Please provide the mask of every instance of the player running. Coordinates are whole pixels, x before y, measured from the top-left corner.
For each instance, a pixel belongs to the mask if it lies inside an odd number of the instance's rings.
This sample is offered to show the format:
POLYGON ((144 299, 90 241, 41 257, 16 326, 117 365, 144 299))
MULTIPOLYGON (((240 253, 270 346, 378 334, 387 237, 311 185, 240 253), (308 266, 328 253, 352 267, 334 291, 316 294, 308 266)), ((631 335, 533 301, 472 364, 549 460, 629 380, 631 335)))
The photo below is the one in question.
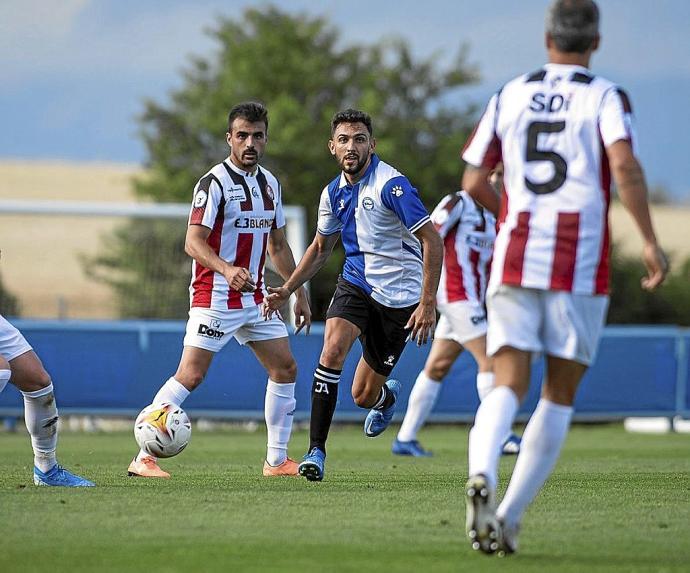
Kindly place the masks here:
MULTIPOLYGON (((168 379, 155 396, 152 403, 170 402, 179 406, 204 379, 215 353, 221 350, 233 336, 240 344, 249 346, 268 373, 265 404, 268 445, 263 476, 297 475, 297 463, 286 456, 293 420, 296 365, 290 350, 285 324, 277 316, 265 321, 259 312, 266 292, 263 280, 264 265, 267 252, 280 275, 287 278, 295 268, 294 258, 285 236, 281 186, 275 177, 259 164, 268 141, 268 112, 261 103, 247 102, 236 106, 229 112, 227 140, 230 150, 229 158, 214 167, 196 184, 184 249, 193 258, 190 291, 191 304, 181 360, 174 376, 168 379)), ((130 476, 169 478, 169 474, 159 467, 155 458, 142 449, 127 469, 130 476)), ((294 309, 297 333, 304 327, 309 330, 311 315, 305 291, 299 288, 294 309)))
POLYGON ((18 329, 0 315, 0 393, 9 381, 20 390, 23 396, 26 428, 30 434, 34 457, 33 481, 36 486, 89 487, 94 486, 93 482, 70 472, 57 463, 56 453, 58 434, 58 414, 52 381, 35 352, 18 329))
MULTIPOLYGON (((494 379, 491 360, 486 354, 486 318, 485 297, 496 230, 496 220, 492 213, 484 209, 463 190, 443 198, 432 213, 431 220, 444 242, 444 262, 437 295, 437 307, 441 315, 435 333, 431 349, 423 370, 419 373, 409 398, 406 414, 397 436, 392 445, 392 452, 397 455, 420 457, 432 456, 431 452, 423 448, 417 439, 417 435, 431 412, 439 394, 442 381, 465 348, 471 353, 479 367, 476 382, 479 399, 483 399, 493 387, 494 379)), ((511 433, 503 444, 503 454, 518 454, 520 442, 519 437, 511 433)), ((502 164, 491 173, 490 182, 499 192, 502 184, 502 164)))
POLYGON ((599 11, 593 0, 556 0, 549 8, 546 24, 546 41, 549 63, 537 70, 509 81, 490 101, 462 155, 468 166, 463 179, 464 188, 478 201, 498 213, 500 200, 485 178, 499 160, 504 162, 506 196, 502 206, 487 297, 488 317, 487 352, 494 357, 495 387, 481 403, 469 439, 469 480, 466 487, 467 531, 473 547, 486 552, 513 553, 517 548, 517 538, 523 514, 553 470, 569 428, 577 386, 594 358, 606 315, 609 284, 609 246, 608 211, 612 175, 622 202, 634 219, 645 242, 642 257, 648 276, 641 280, 643 289, 654 289, 662 283, 668 270, 665 256, 658 245, 649 213, 645 177, 635 155, 631 105, 627 96, 616 84, 589 71, 590 58, 599 45, 599 11), (546 372, 540 400, 524 432, 521 449, 506 494, 496 510, 494 506, 499 448, 529 387, 531 354, 538 351, 546 355, 546 372))
POLYGON ((313 381, 309 449, 299 467, 300 474, 312 481, 323 480, 325 470, 326 442, 337 400, 338 387, 345 359, 356 339, 360 340, 363 350, 352 385, 352 396, 357 405, 371 410, 365 419, 364 432, 369 437, 377 436, 387 428, 393 415, 400 385, 397 380, 387 379, 399 359, 408 338, 424 345, 432 333, 435 320, 435 298, 442 260, 442 243, 416 190, 405 176, 374 154, 375 142, 370 116, 360 111, 346 110, 336 114, 332 121, 329 149, 343 171, 321 192, 317 233, 295 271, 282 287, 269 290, 268 313, 280 307, 293 291, 313 276, 324 265, 340 236, 345 249, 345 264, 327 314, 324 344, 313 381))

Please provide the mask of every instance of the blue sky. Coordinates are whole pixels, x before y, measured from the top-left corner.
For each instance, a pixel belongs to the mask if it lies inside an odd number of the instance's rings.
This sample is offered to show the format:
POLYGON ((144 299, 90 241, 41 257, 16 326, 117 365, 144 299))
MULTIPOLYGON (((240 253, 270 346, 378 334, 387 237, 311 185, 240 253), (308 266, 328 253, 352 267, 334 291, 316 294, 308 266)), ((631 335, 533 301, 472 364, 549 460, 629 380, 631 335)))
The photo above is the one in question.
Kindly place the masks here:
MULTIPOLYGON (((242 0, 151 1, 117 0, 4 0, 0 5, 0 107, 4 124, 0 136, 0 158, 40 158, 141 163, 146 154, 137 134, 136 116, 142 111, 144 97, 162 101, 180 81, 180 73, 192 55, 211 55, 215 45, 203 30, 213 26, 216 15, 239 15, 245 7, 267 4, 242 0)), ((457 90, 450 102, 462 106, 472 100, 482 105, 489 95, 511 77, 539 66, 544 60, 543 21, 546 0, 463 0, 333 1, 284 0, 274 3, 284 10, 326 16, 340 32, 343 43, 369 42, 391 34, 405 37, 419 56, 437 55, 440 65, 448 65, 462 42, 469 44, 470 61, 477 65, 483 78, 477 86, 457 90)), ((651 185, 663 185, 678 199, 690 203, 690 170, 688 134, 690 130, 690 3, 685 0, 600 0, 603 43, 593 62, 593 70, 621 84, 630 93, 636 113, 639 151, 651 185)))

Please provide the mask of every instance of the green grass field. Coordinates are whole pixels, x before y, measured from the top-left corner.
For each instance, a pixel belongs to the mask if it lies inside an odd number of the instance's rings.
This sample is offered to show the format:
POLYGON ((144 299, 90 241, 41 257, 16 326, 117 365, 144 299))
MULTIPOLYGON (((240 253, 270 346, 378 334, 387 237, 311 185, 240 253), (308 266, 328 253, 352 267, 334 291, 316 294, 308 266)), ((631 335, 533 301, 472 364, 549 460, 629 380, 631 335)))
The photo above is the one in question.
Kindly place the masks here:
MULTIPOLYGON (((324 483, 310 483, 300 478, 262 478, 260 472, 265 440, 264 431, 196 432, 187 451, 163 465, 174 474, 170 481, 126 478, 126 468, 135 449, 131 434, 63 433, 59 450, 61 463, 96 481, 99 487, 82 491, 33 487, 30 448, 27 434, 0 434, 0 572, 100 571, 186 571, 509 571, 513 572, 690 571, 690 437, 686 435, 627 435, 619 425, 605 426, 574 426, 554 475, 525 518, 519 554, 501 559, 472 552, 464 536, 463 484, 466 478, 467 427, 429 428, 423 432, 424 444, 436 450, 434 459, 395 458, 388 451, 395 429, 376 439, 365 439, 359 427, 338 427, 332 433, 324 483)), ((307 438, 303 430, 293 436, 292 456, 300 455, 307 438)), ((514 459, 502 460, 502 479, 512 467, 514 459)))

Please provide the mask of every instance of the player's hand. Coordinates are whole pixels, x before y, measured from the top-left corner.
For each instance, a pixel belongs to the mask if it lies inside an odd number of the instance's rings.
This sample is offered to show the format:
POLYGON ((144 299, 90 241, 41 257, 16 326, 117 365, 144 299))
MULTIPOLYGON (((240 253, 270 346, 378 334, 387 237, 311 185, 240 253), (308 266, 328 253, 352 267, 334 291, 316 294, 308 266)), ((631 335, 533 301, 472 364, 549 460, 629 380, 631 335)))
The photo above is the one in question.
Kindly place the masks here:
POLYGON ((653 290, 663 283, 668 272, 668 261, 662 249, 655 243, 646 243, 643 249, 642 258, 644 264, 647 270, 647 276, 641 279, 641 284, 642 288, 649 291, 653 290))
POLYGON ((262 314, 265 320, 268 320, 275 313, 290 299, 291 291, 283 286, 279 287, 267 287, 268 295, 264 300, 264 303, 262 309, 262 314))
POLYGON ((298 334, 303 329, 305 330, 305 334, 308 335, 310 331, 311 323, 311 312, 308 298, 304 289, 300 288, 296 293, 296 302, 293 310, 295 323, 295 327, 294 334, 298 334))
POLYGON ((231 288, 239 292, 254 292, 256 289, 256 285, 248 269, 243 267, 229 266, 223 273, 230 287, 231 288))
POLYGON ((427 343, 430 338, 432 338, 436 320, 436 312, 434 303, 420 303, 413 313, 405 327, 411 330, 407 340, 414 340, 420 346, 427 343))

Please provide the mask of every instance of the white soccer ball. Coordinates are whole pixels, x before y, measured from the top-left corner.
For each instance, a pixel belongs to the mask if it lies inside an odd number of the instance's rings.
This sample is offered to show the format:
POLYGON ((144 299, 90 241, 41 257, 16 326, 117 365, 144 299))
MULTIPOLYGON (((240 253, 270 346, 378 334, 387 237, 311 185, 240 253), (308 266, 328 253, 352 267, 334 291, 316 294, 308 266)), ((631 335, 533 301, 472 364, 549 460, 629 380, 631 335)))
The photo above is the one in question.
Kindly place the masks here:
POLYGON ((158 458, 168 458, 179 454, 187 445, 191 437, 191 424, 187 415, 181 407, 170 403, 161 403, 159 404, 152 404, 143 409, 137 417, 134 426, 134 435, 137 443, 141 449, 158 458))

